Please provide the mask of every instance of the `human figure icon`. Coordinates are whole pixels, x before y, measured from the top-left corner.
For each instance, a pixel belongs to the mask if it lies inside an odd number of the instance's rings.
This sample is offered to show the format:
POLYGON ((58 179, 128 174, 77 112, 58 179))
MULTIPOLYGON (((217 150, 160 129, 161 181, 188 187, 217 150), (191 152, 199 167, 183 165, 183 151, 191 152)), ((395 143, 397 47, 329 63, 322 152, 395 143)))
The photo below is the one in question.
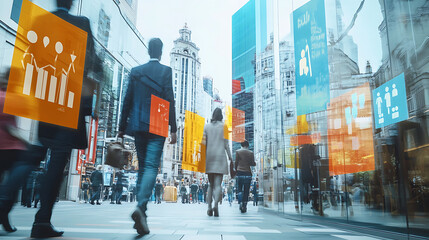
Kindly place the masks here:
POLYGON ((377 104, 379 118, 383 117, 382 116, 382 111, 381 106, 382 108, 382 102, 383 102, 381 97, 380 96, 380 92, 377 93, 376 106, 377 104))
POLYGON ((390 114, 391 100, 391 96, 390 94, 389 89, 387 86, 385 89, 386 93, 384 97, 386 101, 386 107, 388 111, 388 114, 390 114))
POLYGON ((304 48, 301 52, 301 58, 299 63, 300 75, 301 77, 304 73, 307 76, 310 71, 310 76, 312 76, 311 64, 309 47, 307 43, 305 50, 304 48), (309 64, 307 66, 307 59, 306 52, 307 50, 308 58, 308 62, 309 64))
POLYGON ((307 65, 307 59, 305 55, 305 51, 304 48, 301 52, 301 59, 299 63, 300 71, 300 76, 304 75, 302 74, 308 75, 309 67, 307 65))
POLYGON ((393 88, 392 93, 392 97, 396 97, 398 94, 398 90, 396 88, 396 84, 393 84, 392 87, 393 88))

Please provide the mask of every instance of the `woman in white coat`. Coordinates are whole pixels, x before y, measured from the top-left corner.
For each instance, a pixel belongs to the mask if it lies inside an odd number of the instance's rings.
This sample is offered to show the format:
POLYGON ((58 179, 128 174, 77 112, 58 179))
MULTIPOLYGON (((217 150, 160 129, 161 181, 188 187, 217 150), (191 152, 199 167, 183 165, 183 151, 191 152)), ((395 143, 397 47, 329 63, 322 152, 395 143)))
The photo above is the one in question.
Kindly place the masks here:
POLYGON ((227 156, 230 161, 232 160, 232 156, 229 145, 229 141, 223 137, 227 134, 224 134, 227 129, 226 125, 222 121, 223 117, 221 108, 216 108, 213 113, 211 122, 205 126, 202 143, 206 146, 206 172, 208 175, 209 183, 207 199, 208 206, 207 215, 219 217, 218 206, 222 196, 222 189, 221 185, 224 174, 228 174, 228 165, 227 156), (214 207, 211 206, 214 199, 214 207))

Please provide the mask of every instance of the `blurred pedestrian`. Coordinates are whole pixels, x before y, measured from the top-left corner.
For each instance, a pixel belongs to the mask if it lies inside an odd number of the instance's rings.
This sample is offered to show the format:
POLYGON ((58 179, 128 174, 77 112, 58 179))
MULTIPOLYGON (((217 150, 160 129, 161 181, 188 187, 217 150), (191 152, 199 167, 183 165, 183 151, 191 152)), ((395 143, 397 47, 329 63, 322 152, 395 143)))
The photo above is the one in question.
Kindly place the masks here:
POLYGON ((180 188, 180 192, 182 203, 182 204, 187 203, 188 203, 187 190, 187 189, 184 183, 182 181, 182 184, 180 188))
POLYGON ((192 203, 196 203, 198 202, 198 198, 197 193, 199 188, 196 180, 194 180, 193 183, 190 188, 191 192, 192 199, 192 203))
MULTIPOLYGON (((11 183, 15 181, 18 183, 11 184, 6 192, 0 194, 2 199, 0 206, 3 214, 7 215, 12 207, 20 181, 16 179, 21 179, 28 175, 45 157, 49 149, 50 157, 48 163, 46 175, 45 175, 40 194, 41 206, 35 217, 34 223, 31 232, 31 237, 38 238, 45 238, 62 236, 64 232, 55 230, 51 223, 52 210, 57 198, 64 177, 63 175, 64 169, 71 155, 72 149, 86 149, 88 146, 88 138, 86 132, 85 116, 96 115, 96 111, 92 110, 93 96, 99 83, 93 77, 89 77, 88 72, 99 73, 102 71, 101 62, 95 54, 93 36, 91 31, 90 22, 87 18, 70 15, 68 12, 71 8, 73 0, 57 0, 57 11, 53 12, 54 15, 80 28, 88 34, 87 37, 84 74, 77 129, 67 128, 41 122, 39 123, 38 132, 39 140, 43 147, 33 145, 25 157, 25 164, 13 168, 7 181, 11 183)), ((47 17, 41 16, 35 20, 35 25, 40 24, 46 24, 47 17)))
MULTIPOLYGON (((16 123, 15 116, 10 115, 3 113, 3 108, 5 100, 7 84, 10 70, 9 69, 0 76, 0 182, 2 182, 4 172, 12 168, 13 165, 18 161, 19 157, 26 148, 25 144, 19 139, 12 135, 9 129, 12 128, 16 128, 16 123)), ((12 232, 16 231, 16 228, 10 224, 8 214, 13 203, 9 204, 0 204, 0 223, 7 232, 12 232)), ((6 186, 2 186, 3 192, 8 191, 4 188, 9 187, 5 185, 6 186)), ((22 180, 17 179, 20 183, 22 180)))
POLYGON ((227 193, 229 205, 232 206, 233 196, 233 185, 232 181, 228 184, 227 189, 227 193))
POLYGON ((253 198, 253 206, 258 206, 259 190, 258 192, 259 184, 258 179, 257 177, 253 184, 253 190, 252 188, 253 198))
POLYGON ((82 188, 81 186, 82 192, 82 197, 84 201, 84 203, 87 203, 88 201, 88 196, 89 184, 86 177, 84 179, 83 177, 82 184, 82 188))
POLYGON ((135 227, 138 234, 142 236, 149 233, 149 229, 147 223, 147 214, 146 216, 147 205, 154 187, 164 145, 165 137, 156 135, 149 132, 150 116, 150 103, 152 95, 159 97, 169 102, 170 145, 176 143, 176 136, 177 128, 176 123, 174 94, 172 84, 172 70, 170 67, 160 64, 163 44, 159 38, 154 38, 149 41, 148 48, 148 52, 150 56, 150 62, 132 69, 129 78, 129 85, 124 100, 119 128, 118 136, 122 138, 124 134, 134 136, 139 164, 138 185, 138 204, 136 209, 132 214, 132 218, 135 222, 135 227))
POLYGON ((235 165, 237 173, 236 176, 238 187, 238 193, 242 196, 241 203, 239 208, 242 213, 247 212, 247 204, 249 197, 249 192, 250 186, 252 179, 252 175, 251 166, 256 166, 253 152, 249 150, 249 144, 247 140, 246 140, 241 143, 241 149, 236 151, 236 158, 235 165))
POLYGON ((203 186, 203 199, 204 203, 207 203, 207 199, 208 185, 207 181, 204 181, 203 186))
POLYGON ((122 195, 123 191, 123 176, 124 174, 122 170, 121 170, 117 172, 116 176, 117 178, 115 192, 115 200, 116 204, 121 204, 122 195))
POLYGON ((205 126, 203 136, 202 144, 206 146, 206 173, 208 174, 209 184, 207 198, 208 207, 207 214, 211 216, 219 217, 218 205, 222 197, 222 183, 223 175, 228 173, 228 165, 226 156, 227 154, 230 161, 232 159, 229 144, 229 140, 225 138, 227 131, 227 126, 222 121, 223 117, 221 108, 216 108, 213 113, 211 122, 205 126), (214 205, 212 206, 213 201, 214 201, 214 205))
POLYGON ((163 190, 163 184, 159 181, 161 180, 157 179, 157 182, 155 186, 155 204, 160 204, 161 202, 161 198, 163 190))
POLYGON ((102 165, 98 165, 96 169, 96 171, 92 172, 91 176, 90 177, 92 192, 92 196, 90 200, 90 204, 92 205, 96 204, 94 202, 95 200, 97 205, 101 205, 101 203, 99 201, 101 196, 102 188, 104 184, 103 177, 103 173, 101 172, 102 168, 102 165))

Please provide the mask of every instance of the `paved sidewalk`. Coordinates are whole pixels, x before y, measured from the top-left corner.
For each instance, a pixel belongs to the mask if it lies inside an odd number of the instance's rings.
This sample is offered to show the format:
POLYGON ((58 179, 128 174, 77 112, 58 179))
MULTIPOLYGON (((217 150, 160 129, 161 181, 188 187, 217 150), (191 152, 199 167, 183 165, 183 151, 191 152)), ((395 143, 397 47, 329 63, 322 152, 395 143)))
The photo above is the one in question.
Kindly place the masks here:
MULTIPOLYGON (((260 211, 255 207, 249 205, 247 214, 243 214, 239 212, 237 203, 230 206, 226 203, 220 206, 220 218, 206 216, 206 204, 163 203, 158 205, 150 204, 148 214, 148 224, 152 233, 140 239, 161 240, 267 240, 302 239, 335 239, 358 240, 374 240, 379 238, 354 232, 325 227, 320 225, 286 219, 260 211)), ((112 205, 105 201, 101 206, 70 202, 59 202, 55 207, 52 222, 56 228, 65 231, 64 237, 60 238, 65 240, 74 239, 82 240, 87 239, 134 239, 137 234, 132 228, 133 222, 130 217, 136 203, 124 203, 120 205, 112 205)), ((17 232, 10 234, 0 231, 0 238, 6 240, 27 239, 30 233, 32 223, 36 209, 30 209, 17 205, 11 215, 11 220, 18 228, 17 232)))

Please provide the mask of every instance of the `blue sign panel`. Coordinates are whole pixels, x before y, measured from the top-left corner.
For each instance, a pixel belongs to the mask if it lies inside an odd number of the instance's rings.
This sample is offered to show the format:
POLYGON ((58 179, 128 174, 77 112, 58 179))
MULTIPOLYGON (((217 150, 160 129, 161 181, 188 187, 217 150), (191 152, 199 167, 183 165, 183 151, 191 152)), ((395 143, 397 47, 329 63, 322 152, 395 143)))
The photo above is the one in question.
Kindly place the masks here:
POLYGON ((11 19, 17 23, 18 25, 21 10, 22 2, 24 0, 14 0, 13 2, 11 14, 11 19))
POLYGON ((408 111, 406 89, 404 74, 404 72, 396 77, 377 88, 373 90, 373 104, 375 123, 376 128, 380 128, 392 124, 406 120, 409 118, 408 111))
POLYGON ((325 11, 324 0, 312 0, 293 12, 294 42, 296 79, 297 103, 297 114, 300 115, 326 110, 327 104, 330 100, 329 83, 329 76, 328 55, 326 29, 325 11))

